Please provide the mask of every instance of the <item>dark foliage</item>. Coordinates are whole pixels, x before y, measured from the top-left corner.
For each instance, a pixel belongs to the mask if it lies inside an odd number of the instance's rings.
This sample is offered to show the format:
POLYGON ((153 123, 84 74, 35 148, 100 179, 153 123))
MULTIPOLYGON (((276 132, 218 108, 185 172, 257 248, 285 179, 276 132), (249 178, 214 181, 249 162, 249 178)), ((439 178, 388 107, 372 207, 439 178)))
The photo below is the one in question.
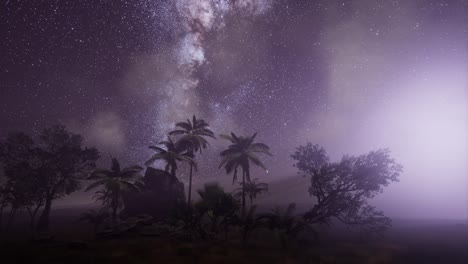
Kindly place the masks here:
POLYGON ((38 228, 44 230, 48 229, 51 206, 53 200, 62 197, 80 189, 80 181, 86 177, 96 166, 96 162, 100 156, 97 149, 83 147, 83 136, 69 132, 64 126, 58 125, 44 129, 40 135, 39 146, 40 157, 45 160, 46 168, 44 175, 43 181, 46 197, 44 209, 38 223, 38 228))
POLYGON ((292 157, 296 162, 295 166, 305 175, 311 178, 311 186, 309 192, 317 201, 316 205, 305 214, 304 218, 309 223, 330 223, 335 218, 346 224, 358 227, 365 231, 378 232, 382 231, 391 224, 391 220, 380 211, 368 204, 367 200, 382 192, 384 187, 393 182, 397 181, 403 167, 396 163, 390 156, 389 151, 385 149, 370 152, 357 157, 351 156, 344 156, 340 162, 331 162, 325 151, 322 147, 308 143, 307 145, 298 147, 292 157))
POLYGON ((12 133, 0 146, 0 156, 5 176, 7 177, 7 182, 3 188, 3 200, 2 204, 9 203, 13 211, 10 216, 14 215, 15 210, 22 207, 27 209, 31 217, 31 226, 34 226, 34 218, 39 209, 44 206, 37 228, 47 231, 49 223, 49 216, 53 200, 60 198, 73 192, 80 188, 80 181, 85 178, 94 167, 100 153, 94 148, 84 148, 82 136, 67 131, 64 126, 56 125, 43 130, 36 140, 23 133, 12 133))
POLYGON ((241 232, 242 241, 244 245, 247 244, 248 240, 253 232, 255 230, 263 226, 262 220, 261 218, 263 217, 256 215, 257 206, 253 205, 244 214, 238 214, 233 223, 239 227, 241 232))
POLYGON ((250 165, 251 163, 262 168, 267 171, 265 166, 257 156, 257 154, 265 154, 271 156, 271 154, 267 145, 263 143, 255 143, 254 141, 257 133, 249 137, 238 136, 231 132, 231 135, 221 135, 221 137, 231 142, 227 149, 221 152, 220 154, 222 158, 219 168, 225 167, 224 168, 227 174, 233 173, 233 184, 237 179, 237 173, 240 166, 243 172, 242 177, 242 208, 245 212, 245 190, 246 182, 250 182, 250 165))
POLYGON ((125 192, 133 190, 138 192, 143 185, 142 177, 140 174, 143 169, 142 167, 135 165, 121 168, 119 161, 115 158, 112 158, 111 166, 110 169, 99 169, 94 171, 87 179, 95 181, 86 188, 86 191, 99 187, 103 187, 96 192, 95 199, 102 202, 104 209, 111 209, 112 213, 112 219, 115 221, 117 217, 118 210, 124 206, 123 200, 123 196, 125 192))
POLYGON ((7 228, 11 225, 15 217, 17 210, 22 209, 26 209, 30 217, 30 225, 32 230, 34 229, 36 216, 38 211, 45 203, 45 192, 42 175, 45 171, 44 160, 40 159, 40 153, 32 138, 28 135, 23 133, 11 133, 0 146, 0 159, 6 179, 5 184, 1 187, 0 221, 0 227, 2 226, 3 212, 6 207, 10 207, 10 212, 7 221, 7 228))
POLYGON ((209 230, 214 233, 218 233, 221 227, 227 228, 227 226, 232 220, 235 216, 239 208, 238 201, 230 194, 225 192, 223 188, 216 183, 206 183, 203 189, 197 191, 202 199, 195 204, 195 208, 201 216, 206 218, 209 222, 209 230))
MULTIPOLYGON (((207 148, 209 144, 205 137, 209 137, 215 139, 214 133, 209 129, 209 125, 202 119, 197 119, 195 115, 194 115, 191 122, 188 118, 186 122, 182 122, 176 123, 176 129, 169 133, 170 136, 180 136, 180 137, 177 143, 180 147, 186 151, 187 155, 193 159, 196 152, 200 152, 201 155, 203 149, 207 148)), ((191 201, 192 181, 194 164, 190 163, 189 185, 187 201, 190 205, 191 201)))
POLYGON ((98 211, 90 209, 82 214, 79 220, 85 222, 87 222, 93 225, 94 234, 97 234, 104 223, 109 217, 109 213, 105 210, 100 210, 98 211))
POLYGON ((302 231, 307 227, 308 227, 308 223, 296 215, 295 214, 296 205, 292 202, 284 211, 279 207, 272 209, 270 213, 262 214, 259 219, 263 221, 267 228, 273 231, 275 235, 281 244, 282 248, 287 248, 289 241, 295 238, 302 231))
POLYGON ((239 183, 240 187, 236 188, 234 192, 234 197, 238 198, 242 198, 242 194, 244 190, 246 194, 249 198, 251 207, 253 206, 253 202, 257 197, 257 195, 260 195, 264 193, 268 192, 268 183, 258 182, 258 178, 255 178, 249 182, 245 182, 245 189, 244 187, 244 183, 241 182, 239 183))
POLYGON ((169 173, 169 171, 175 180, 176 172, 178 168, 178 162, 185 162, 191 165, 196 170, 198 165, 194 161, 192 157, 186 152, 184 148, 176 143, 168 136, 168 139, 159 143, 161 145, 164 147, 153 146, 149 146, 150 149, 156 152, 150 159, 146 161, 145 165, 148 166, 154 162, 158 160, 162 160, 166 163, 165 167, 165 171, 169 173))

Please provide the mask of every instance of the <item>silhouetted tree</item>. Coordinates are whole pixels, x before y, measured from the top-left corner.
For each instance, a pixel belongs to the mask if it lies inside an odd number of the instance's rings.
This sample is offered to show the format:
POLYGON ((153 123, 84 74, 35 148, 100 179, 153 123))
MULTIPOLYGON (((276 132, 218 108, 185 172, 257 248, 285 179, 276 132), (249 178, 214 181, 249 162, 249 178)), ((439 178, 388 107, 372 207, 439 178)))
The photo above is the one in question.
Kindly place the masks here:
POLYGON ((118 209, 123 207, 123 195, 126 191, 133 190, 138 191, 143 184, 142 177, 140 174, 143 169, 142 167, 135 165, 121 168, 119 161, 115 158, 112 158, 110 169, 96 169, 87 179, 95 181, 86 188, 86 191, 102 186, 104 188, 97 192, 95 198, 98 200, 102 201, 104 208, 110 208, 112 212, 112 218, 115 223, 118 209))
POLYGON ((231 194, 225 192, 223 188, 217 183, 206 183, 203 189, 198 190, 198 193, 202 199, 195 204, 196 209, 202 216, 205 215, 209 219, 210 223, 210 230, 213 232, 217 232, 219 226, 225 221, 229 221, 229 218, 232 218, 239 209, 238 201, 233 198, 231 194))
POLYGON ((289 240, 294 238, 303 230, 307 227, 307 223, 302 220, 302 218, 298 217, 294 214, 296 207, 295 203, 291 203, 284 211, 277 207, 270 212, 262 215, 260 219, 264 220, 267 227, 274 232, 280 243, 283 248, 287 248, 289 240))
POLYGON ((198 165, 194 161, 184 150, 180 145, 174 143, 170 137, 169 137, 167 141, 162 141, 158 144, 165 146, 165 149, 160 147, 154 146, 150 146, 148 147, 156 152, 145 164, 147 166, 158 160, 162 160, 166 163, 165 168, 165 172, 172 174, 172 180, 176 180, 176 171, 178 167, 177 164, 179 162, 185 162, 191 165, 196 170, 198 165))
POLYGON ((247 243, 248 239, 254 230, 262 226, 261 217, 262 216, 257 216, 256 213, 257 206, 254 205, 253 204, 245 214, 241 214, 237 216, 235 223, 240 227, 241 231, 242 243, 245 244, 247 243))
POLYGON ((9 134, 5 140, 0 145, 0 161, 5 178, 5 182, 2 188, 2 209, 10 206, 10 213, 7 221, 9 226, 12 222, 17 210, 25 204, 26 200, 21 183, 24 183, 24 179, 29 175, 33 165, 33 161, 32 159, 35 146, 32 138, 28 135, 24 133, 19 132, 9 134))
MULTIPOLYGON (((194 153, 198 152, 202 153, 202 149, 205 149, 209 144, 205 137, 215 138, 214 133, 209 129, 209 125, 202 119, 196 119, 195 114, 192 119, 192 123, 188 118, 186 122, 182 122, 176 123, 176 130, 170 132, 169 135, 180 135, 181 137, 178 142, 181 147, 185 149, 187 154, 190 158, 194 159, 194 153)), ((190 170, 189 181, 188 196, 187 201, 189 205, 191 202, 192 179, 193 171, 193 165, 194 164, 190 163, 190 170)))
POLYGON ((49 222, 49 217, 53 200, 62 197, 80 189, 80 181, 86 177, 96 166, 96 162, 99 157, 97 149, 83 147, 83 138, 81 135, 72 133, 66 130, 64 126, 60 125, 56 125, 49 128, 44 129, 40 135, 39 142, 38 154, 41 160, 43 160, 44 167, 41 171, 41 179, 45 192, 45 205, 38 223, 38 229, 44 231, 48 230, 49 222))
POLYGON ((81 179, 95 167, 95 162, 99 157, 98 151, 93 148, 83 148, 82 144, 83 138, 79 135, 68 132, 63 126, 58 125, 44 129, 37 139, 33 140, 29 135, 22 133, 14 133, 9 135, 5 141, 0 144, 0 162, 7 181, 3 188, 4 198, 2 204, 8 203, 11 208, 9 220, 10 224, 18 208, 26 208, 31 218, 31 227, 34 228, 35 217, 40 208, 44 206, 37 228, 42 230, 47 231, 52 201, 79 189, 81 179))
POLYGON ((10 212, 9 213, 5 212, 5 219, 7 230, 12 221, 12 214, 14 218, 15 211, 16 212, 15 208, 14 203, 15 198, 13 197, 12 192, 10 186, 8 186, 4 185, 2 189, 2 206, 1 210, 2 210, 1 220, 2 226, 0 226, 0 228, 3 228, 3 221, 4 223, 3 217, 4 219, 3 212, 4 210, 10 208, 10 212))
POLYGON ((222 138, 229 140, 232 144, 228 146, 228 148, 220 153, 222 159, 219 168, 224 167, 227 174, 233 173, 233 184, 237 179, 237 171, 239 167, 242 168, 242 187, 243 185, 242 194, 242 209, 245 213, 245 188, 246 186, 245 181, 250 182, 250 162, 262 168, 268 172, 265 166, 257 156, 258 153, 272 156, 268 146, 262 143, 253 143, 257 133, 250 137, 236 136, 233 132, 229 135, 221 135, 222 138))
POLYGON ((312 178, 309 192, 317 201, 316 205, 305 214, 304 218, 309 223, 330 223, 331 219, 335 218, 346 224, 355 225, 366 231, 382 231, 391 224, 391 220, 384 216, 383 212, 377 210, 366 201, 382 191, 389 183, 397 181, 403 167, 396 163, 390 156, 388 150, 377 150, 357 157, 351 156, 344 156, 340 162, 331 162, 325 151, 322 147, 308 143, 307 145, 298 147, 292 157, 296 162, 295 167, 299 168, 299 172, 312 178))
POLYGON ((258 178, 256 178, 248 182, 245 183, 245 188, 243 187, 244 183, 241 182, 240 185, 241 187, 237 188, 234 192, 234 196, 237 197, 242 197, 242 191, 245 190, 245 192, 249 197, 251 207, 253 204, 253 200, 256 199, 257 195, 259 195, 268 191, 268 185, 267 183, 257 182, 258 178))
POLYGON ((5 182, 1 189, 2 195, 0 212, 8 205, 11 209, 9 214, 8 225, 12 223, 17 210, 22 209, 26 209, 30 217, 30 221, 31 229, 34 230, 35 221, 35 217, 39 209, 44 205, 45 199, 45 191, 41 176, 44 172, 44 160, 40 158, 39 152, 36 144, 30 136, 20 132, 9 134, 4 142, 0 143, 0 160, 5 178, 5 182))
POLYGON ((33 173, 26 173, 22 179, 17 184, 22 186, 20 188, 16 188, 16 192, 21 193, 22 206, 26 209, 30 218, 30 226, 32 231, 34 232, 35 228, 36 215, 40 209, 44 206, 46 197, 46 191, 43 184, 41 184, 41 177, 39 177, 33 173))
POLYGON ((190 240, 202 238, 200 239, 206 239, 206 231, 203 225, 202 220, 204 212, 198 210, 184 201, 177 203, 175 212, 172 217, 171 222, 177 225, 182 227, 185 233, 186 238, 190 240))

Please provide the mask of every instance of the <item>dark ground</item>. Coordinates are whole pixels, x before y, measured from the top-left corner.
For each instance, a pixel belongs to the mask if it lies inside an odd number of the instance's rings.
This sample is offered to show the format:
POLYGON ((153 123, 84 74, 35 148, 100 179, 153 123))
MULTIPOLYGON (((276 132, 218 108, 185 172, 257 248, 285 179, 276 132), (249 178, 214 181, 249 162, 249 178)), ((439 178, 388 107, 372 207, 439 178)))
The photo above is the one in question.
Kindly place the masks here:
POLYGON ((302 240, 292 244, 285 250, 280 247, 276 239, 270 235, 254 237, 249 245, 244 247, 235 240, 228 242, 220 240, 208 242, 192 243, 157 237, 144 237, 137 235, 131 235, 110 239, 93 239, 92 226, 78 221, 79 215, 88 208, 81 207, 72 209, 58 209, 53 211, 52 230, 55 239, 51 242, 32 242, 29 238, 26 219, 19 219, 14 227, 7 232, 3 229, 0 253, 0 263, 134 263, 459 263, 468 264, 468 225, 463 221, 435 220, 410 220, 394 219, 392 228, 382 237, 369 237, 360 235, 343 227, 338 227, 321 230, 319 244, 306 243, 302 240))

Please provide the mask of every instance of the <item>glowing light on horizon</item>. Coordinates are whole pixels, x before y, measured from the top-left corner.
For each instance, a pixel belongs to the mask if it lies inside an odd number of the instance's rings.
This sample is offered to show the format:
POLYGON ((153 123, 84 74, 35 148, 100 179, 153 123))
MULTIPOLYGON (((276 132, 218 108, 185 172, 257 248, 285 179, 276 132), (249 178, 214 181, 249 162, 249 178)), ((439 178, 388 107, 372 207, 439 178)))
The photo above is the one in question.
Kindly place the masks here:
POLYGON ((374 113, 370 130, 360 142, 372 148, 385 146, 390 148, 394 157, 405 166, 404 172, 400 179, 402 183, 391 187, 389 197, 399 197, 398 193, 406 193, 407 197, 406 203, 418 205, 418 214, 430 212, 431 208, 443 215, 449 215, 453 217, 467 217, 468 182, 468 95, 466 78, 463 73, 463 67, 444 67, 439 68, 425 71, 426 75, 402 82, 401 91, 386 105, 380 105, 381 110, 374 113))

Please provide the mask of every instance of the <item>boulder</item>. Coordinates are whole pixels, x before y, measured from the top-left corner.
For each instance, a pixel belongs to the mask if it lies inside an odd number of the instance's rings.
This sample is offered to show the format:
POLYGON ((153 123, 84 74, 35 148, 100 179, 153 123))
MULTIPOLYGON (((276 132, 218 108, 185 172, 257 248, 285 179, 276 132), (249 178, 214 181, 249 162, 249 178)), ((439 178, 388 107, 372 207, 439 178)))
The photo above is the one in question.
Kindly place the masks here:
POLYGON ((122 214, 129 217, 145 214, 152 216, 157 220, 167 218, 173 214, 177 204, 186 200, 185 199, 184 184, 175 177, 165 171, 149 167, 148 167, 145 173, 144 179, 145 187, 139 192, 131 192, 124 195, 123 199, 125 208, 122 214))

